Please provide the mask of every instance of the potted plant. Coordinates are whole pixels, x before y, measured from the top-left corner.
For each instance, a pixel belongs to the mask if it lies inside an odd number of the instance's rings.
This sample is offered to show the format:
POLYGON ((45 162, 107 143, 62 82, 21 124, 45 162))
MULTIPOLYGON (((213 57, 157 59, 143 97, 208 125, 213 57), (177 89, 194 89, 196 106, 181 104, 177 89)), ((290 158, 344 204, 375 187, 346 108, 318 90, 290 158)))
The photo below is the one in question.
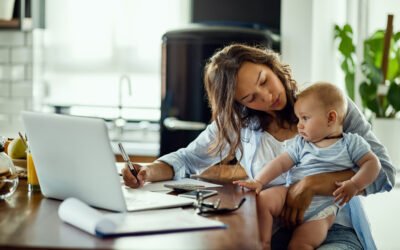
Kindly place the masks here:
MULTIPOLYGON (((373 129, 378 138, 388 149, 393 161, 396 165, 400 165, 400 155, 396 152, 397 144, 400 140, 400 122, 399 118, 400 110, 400 32, 393 33, 392 27, 393 16, 389 15, 386 30, 378 30, 364 40, 363 57, 360 65, 363 78, 359 85, 359 92, 364 110, 370 113, 369 117, 372 123, 373 129)), ((342 27, 335 25, 335 40, 338 40, 338 50, 341 55, 341 68, 345 75, 346 90, 350 98, 354 100, 355 94, 355 73, 357 65, 356 48, 353 42, 353 31, 350 25, 347 24, 342 27)))

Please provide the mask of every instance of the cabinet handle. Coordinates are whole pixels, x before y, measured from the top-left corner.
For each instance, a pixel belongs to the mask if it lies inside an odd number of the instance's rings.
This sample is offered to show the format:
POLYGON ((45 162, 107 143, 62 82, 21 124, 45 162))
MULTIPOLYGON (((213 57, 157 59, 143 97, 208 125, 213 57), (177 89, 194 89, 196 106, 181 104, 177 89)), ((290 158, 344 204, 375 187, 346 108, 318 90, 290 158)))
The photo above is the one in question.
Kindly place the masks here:
POLYGON ((173 117, 168 117, 164 119, 163 124, 168 130, 190 130, 192 131, 203 130, 205 129, 207 125, 206 124, 201 122, 187 121, 178 120, 177 118, 173 117))

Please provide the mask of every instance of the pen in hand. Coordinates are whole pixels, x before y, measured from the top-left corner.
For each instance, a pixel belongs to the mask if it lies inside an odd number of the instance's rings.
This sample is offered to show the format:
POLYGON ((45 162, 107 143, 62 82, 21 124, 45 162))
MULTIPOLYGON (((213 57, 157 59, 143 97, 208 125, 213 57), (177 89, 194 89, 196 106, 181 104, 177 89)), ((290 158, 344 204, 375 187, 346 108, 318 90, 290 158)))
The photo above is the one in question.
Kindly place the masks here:
POLYGON ((138 174, 137 170, 135 168, 130 160, 128 155, 126 153, 121 142, 119 142, 118 145, 122 156, 124 160, 127 164, 129 169, 132 174, 136 179, 139 184, 140 182, 137 176, 138 174))

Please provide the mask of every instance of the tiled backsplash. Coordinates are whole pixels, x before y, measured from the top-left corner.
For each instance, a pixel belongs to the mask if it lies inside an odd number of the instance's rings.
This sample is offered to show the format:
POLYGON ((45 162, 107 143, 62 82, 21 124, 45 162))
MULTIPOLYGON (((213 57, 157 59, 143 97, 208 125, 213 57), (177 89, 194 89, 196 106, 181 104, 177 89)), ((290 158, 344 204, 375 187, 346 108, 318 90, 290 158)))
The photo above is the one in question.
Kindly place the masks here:
POLYGON ((23 131, 20 115, 21 110, 33 110, 33 93, 35 77, 34 68, 40 65, 40 60, 33 55, 41 55, 36 51, 42 47, 33 44, 33 31, 11 31, 1 30, 0 33, 0 129, 0 135, 7 136, 15 136, 18 131, 23 131))

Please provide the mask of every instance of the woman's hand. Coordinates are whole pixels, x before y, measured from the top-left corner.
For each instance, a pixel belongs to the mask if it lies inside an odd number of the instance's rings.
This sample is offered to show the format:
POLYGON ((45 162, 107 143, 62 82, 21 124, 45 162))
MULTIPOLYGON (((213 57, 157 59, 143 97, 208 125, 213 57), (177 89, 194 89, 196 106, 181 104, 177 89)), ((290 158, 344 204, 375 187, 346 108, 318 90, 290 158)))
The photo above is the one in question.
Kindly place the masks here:
POLYGON ((314 195, 314 191, 310 188, 310 184, 307 178, 304 179, 290 186, 287 193, 286 201, 281 213, 281 218, 283 219, 284 223, 287 227, 293 227, 297 225, 302 223, 304 218, 304 214, 311 202, 314 195))
POLYGON ((332 196, 332 194, 337 188, 336 183, 343 181, 348 180, 353 177, 355 173, 351 170, 344 170, 344 171, 324 173, 313 175, 308 176, 304 178, 300 181, 294 184, 289 187, 284 208, 282 210, 281 216, 287 226, 294 226, 301 223, 303 221, 305 212, 308 208, 311 202, 314 195, 332 196))
POLYGON ((138 173, 137 177, 139 181, 135 178, 127 166, 122 169, 122 173, 123 179, 126 185, 132 188, 138 188, 143 186, 145 182, 149 182, 162 181, 169 180, 173 178, 174 174, 173 168, 169 165, 163 162, 157 160, 151 163, 144 163, 142 164, 132 163, 137 171, 138 173))
POLYGON ((122 170, 122 175, 125 185, 130 187, 133 188, 137 188, 142 187, 148 178, 148 169, 146 166, 142 166, 138 164, 134 164, 132 163, 135 168, 138 172, 137 179, 135 177, 131 172, 128 166, 126 165, 122 170))

